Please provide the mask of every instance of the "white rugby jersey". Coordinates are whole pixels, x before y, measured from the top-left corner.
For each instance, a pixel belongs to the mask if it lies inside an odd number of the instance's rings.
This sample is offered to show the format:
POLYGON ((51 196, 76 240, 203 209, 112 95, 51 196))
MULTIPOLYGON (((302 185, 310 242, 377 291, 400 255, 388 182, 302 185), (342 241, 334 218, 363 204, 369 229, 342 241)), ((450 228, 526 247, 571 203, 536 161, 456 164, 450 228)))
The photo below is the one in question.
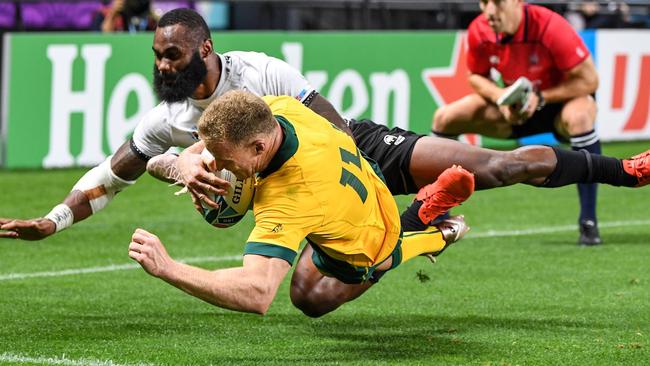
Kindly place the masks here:
POLYGON ((213 94, 206 99, 198 100, 189 98, 182 102, 170 103, 162 102, 146 114, 140 121, 136 127, 133 136, 133 145, 142 154, 151 157, 164 153, 171 147, 187 147, 198 141, 197 129, 196 125, 204 109, 217 97, 231 90, 246 90, 259 96, 272 95, 277 96, 286 95, 291 96, 303 102, 314 90, 306 79, 295 69, 282 60, 268 56, 263 53, 234 51, 218 55, 222 66, 220 78, 213 94))

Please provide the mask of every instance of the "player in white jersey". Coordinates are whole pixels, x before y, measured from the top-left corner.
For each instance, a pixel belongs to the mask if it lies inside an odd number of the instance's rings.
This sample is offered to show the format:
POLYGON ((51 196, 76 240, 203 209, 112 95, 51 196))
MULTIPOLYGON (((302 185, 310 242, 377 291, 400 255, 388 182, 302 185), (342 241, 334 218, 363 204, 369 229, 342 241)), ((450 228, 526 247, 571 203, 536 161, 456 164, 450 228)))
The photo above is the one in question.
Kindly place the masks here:
MULTIPOLYGON (((283 61, 259 53, 245 52, 215 53, 207 24, 197 13, 188 9, 177 9, 167 13, 161 18, 155 33, 153 48, 155 56, 154 89, 162 102, 148 113, 137 126, 132 139, 126 142, 103 163, 87 172, 73 187, 69 195, 45 217, 26 220, 0 218, 0 237, 30 240, 43 239, 88 217, 105 207, 118 192, 133 184, 144 171, 149 160, 175 146, 186 147, 197 141, 196 123, 202 111, 212 99, 228 90, 243 89, 259 95, 290 95, 344 130, 351 131, 360 149, 379 164, 388 186, 393 194, 417 193, 418 189, 435 180, 441 172, 456 163, 475 173, 477 190, 521 183, 552 187, 582 182, 595 182, 615 185, 634 186, 650 183, 650 154, 646 153, 627 161, 540 146, 527 147, 508 152, 483 149, 444 139, 420 135, 397 129, 389 130, 370 121, 346 123, 328 101, 316 92, 302 75, 283 61)), ((201 158, 193 154, 201 142, 186 150, 178 165, 183 182, 188 186, 195 200, 205 188, 223 195, 229 184, 207 173, 201 165, 201 158)), ((420 201, 415 203, 402 217, 404 230, 419 230, 424 225, 418 217, 420 201)))
POLYGON ((234 51, 222 54, 213 54, 221 66, 221 72, 215 89, 207 98, 199 99, 188 97, 176 102, 163 102, 147 113, 138 124, 133 135, 134 148, 147 160, 166 151, 171 147, 187 147, 197 142, 196 125, 199 118, 205 108, 217 97, 231 90, 246 90, 259 96, 272 95, 289 95, 303 102, 310 96, 314 96, 314 90, 303 76, 286 63, 278 59, 268 56, 263 53, 234 51))

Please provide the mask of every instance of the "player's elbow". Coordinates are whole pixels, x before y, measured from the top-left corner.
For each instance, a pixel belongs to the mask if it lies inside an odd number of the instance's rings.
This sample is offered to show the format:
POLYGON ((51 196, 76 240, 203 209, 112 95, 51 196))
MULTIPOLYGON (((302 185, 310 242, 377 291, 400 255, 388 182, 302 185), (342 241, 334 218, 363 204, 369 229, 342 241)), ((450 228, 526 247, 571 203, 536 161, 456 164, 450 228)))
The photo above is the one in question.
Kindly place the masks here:
POLYGON ((598 88, 599 86, 599 79, 597 75, 596 73, 592 81, 592 92, 589 94, 594 94, 598 88))
POLYGON ((235 310, 264 316, 268 311, 272 302, 270 302, 258 299, 248 299, 244 305, 237 307, 235 310))
POLYGON ((599 85, 599 80, 598 75, 594 72, 595 73, 591 73, 584 78, 585 88, 587 89, 587 93, 585 94, 594 94, 596 91, 599 85))
POLYGON ((599 79, 597 71, 595 67, 592 63, 588 63, 588 64, 584 66, 579 68, 575 75, 579 79, 585 95, 594 94, 599 86, 599 79))
POLYGON ((268 311, 273 301, 275 295, 275 291, 271 287, 264 284, 253 285, 253 290, 250 298, 251 300, 250 307, 249 311, 253 313, 261 315, 265 315, 268 311))
POLYGON ((255 303, 249 310, 249 312, 259 315, 265 315, 268 311, 270 307, 270 303, 266 304, 267 303, 255 303))

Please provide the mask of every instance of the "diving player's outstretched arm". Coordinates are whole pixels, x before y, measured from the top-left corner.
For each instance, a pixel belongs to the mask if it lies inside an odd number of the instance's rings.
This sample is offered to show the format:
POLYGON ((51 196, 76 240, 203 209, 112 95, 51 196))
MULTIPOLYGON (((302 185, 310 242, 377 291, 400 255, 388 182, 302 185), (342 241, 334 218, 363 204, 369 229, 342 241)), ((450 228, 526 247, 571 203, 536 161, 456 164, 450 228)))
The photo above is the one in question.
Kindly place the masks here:
POLYGON ((22 220, 11 218, 0 218, 0 238, 8 238, 28 240, 41 240, 78 222, 83 220, 107 206, 116 193, 133 184, 138 177, 145 171, 146 160, 134 152, 131 146, 133 140, 128 140, 113 155, 108 157, 104 162, 85 173, 73 187, 71 191, 61 204, 54 207, 45 217, 22 220))
POLYGON ((129 245, 129 257, 138 262, 146 272, 155 277, 159 278, 189 294, 214 305, 223 308, 238 311, 265 314, 276 295, 280 285, 290 269, 292 264, 280 258, 251 254, 244 255, 242 267, 227 268, 211 271, 181 263, 172 259, 160 239, 154 234, 142 229, 136 229, 129 245))

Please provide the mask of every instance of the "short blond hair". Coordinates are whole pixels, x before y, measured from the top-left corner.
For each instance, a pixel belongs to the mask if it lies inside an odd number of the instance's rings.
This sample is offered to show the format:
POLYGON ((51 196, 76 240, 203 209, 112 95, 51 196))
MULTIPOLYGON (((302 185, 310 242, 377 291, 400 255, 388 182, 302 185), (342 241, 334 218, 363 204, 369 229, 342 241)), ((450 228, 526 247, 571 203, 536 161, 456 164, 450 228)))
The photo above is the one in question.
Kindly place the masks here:
POLYGON ((197 124, 199 133, 206 142, 227 142, 239 145, 247 142, 255 136, 272 132, 275 126, 274 118, 268 105, 259 97, 245 91, 237 90, 228 92, 216 98, 204 111, 197 124))

